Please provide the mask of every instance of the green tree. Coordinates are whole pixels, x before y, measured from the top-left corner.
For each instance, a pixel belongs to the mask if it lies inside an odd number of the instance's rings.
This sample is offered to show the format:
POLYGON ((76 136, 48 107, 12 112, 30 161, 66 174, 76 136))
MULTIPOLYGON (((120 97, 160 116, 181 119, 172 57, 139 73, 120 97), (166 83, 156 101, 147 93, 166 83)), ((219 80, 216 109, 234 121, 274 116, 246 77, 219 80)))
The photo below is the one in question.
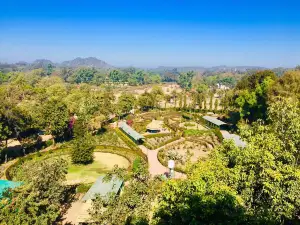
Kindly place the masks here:
POLYGON ((128 177, 127 184, 124 188, 123 193, 119 196, 115 196, 111 195, 105 196, 99 196, 94 200, 92 204, 92 208, 90 212, 91 219, 97 223, 102 224, 149 224, 150 210, 151 212, 152 205, 159 191, 160 183, 158 180, 152 180, 149 175, 147 166, 144 161, 140 160, 134 167, 132 174, 128 176, 126 176, 124 169, 120 171, 121 169, 115 168, 113 172, 107 175, 107 180, 114 179, 113 174, 119 178, 124 179, 124 177, 128 177))
POLYGON ((48 64, 47 67, 47 75, 50 76, 53 72, 53 65, 52 64, 48 64))
POLYGON ((215 99, 214 106, 214 110, 218 110, 219 102, 219 100, 217 99, 215 99))
POLYGON ((94 68, 78 68, 73 74, 73 75, 68 78, 68 81, 74 82, 78 84, 81 83, 90 83, 94 76, 97 72, 94 68))
POLYGON ((190 90, 192 86, 192 80, 195 75, 196 74, 192 71, 190 71, 186 73, 180 73, 179 77, 179 81, 178 82, 181 87, 186 90, 190 90))
POLYGON ((118 100, 117 107, 118 110, 122 113, 127 113, 134 108, 136 101, 136 99, 134 95, 129 93, 124 93, 126 92, 122 93, 118 100))
POLYGON ((42 128, 45 128, 46 132, 51 134, 54 136, 58 137, 63 136, 63 135, 66 130, 68 124, 69 118, 68 110, 66 105, 61 101, 57 99, 51 99, 44 102, 44 104, 40 106, 40 109, 38 114, 36 118, 37 122, 38 123, 39 123, 42 128))
POLYGON ((153 109, 155 106, 156 100, 154 99, 154 95, 153 95, 150 93, 147 92, 143 93, 143 94, 139 96, 138 100, 138 104, 142 110, 146 110, 153 109))
POLYGON ((77 164, 88 164, 93 162, 94 157, 93 155, 94 151, 94 147, 92 143, 91 137, 87 134, 84 136, 78 137, 73 140, 73 143, 71 153, 71 157, 72 163, 77 164))
POLYGON ((274 82, 277 76, 271 71, 260 71, 250 76, 239 82, 236 88, 236 94, 237 96, 235 100, 235 104, 239 107, 240 111, 240 116, 250 122, 257 121, 255 120, 261 119, 266 120, 267 116, 268 97, 268 93, 274 82))
POLYGON ((14 189, 10 192, 7 192, 2 198, 0 214, 0 221, 5 224, 13 224, 17 225, 30 224, 53 224, 61 213, 62 205, 66 202, 64 202, 66 195, 66 188, 63 184, 65 181, 65 176, 67 172, 67 163, 65 160, 55 157, 55 158, 27 163, 20 167, 15 176, 16 180, 22 180, 23 184, 19 187, 14 189))

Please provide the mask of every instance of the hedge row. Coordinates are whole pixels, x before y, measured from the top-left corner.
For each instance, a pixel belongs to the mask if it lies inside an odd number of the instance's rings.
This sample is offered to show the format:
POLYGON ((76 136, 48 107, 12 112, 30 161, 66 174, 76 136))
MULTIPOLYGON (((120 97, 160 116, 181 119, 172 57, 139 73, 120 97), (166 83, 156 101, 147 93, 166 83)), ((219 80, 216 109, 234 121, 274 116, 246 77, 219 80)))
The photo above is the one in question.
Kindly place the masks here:
POLYGON ((172 133, 157 133, 155 134, 150 134, 144 135, 145 138, 150 139, 150 138, 163 137, 172 135, 172 133))
POLYGON ((46 155, 48 156, 44 159, 46 159, 52 156, 53 153, 55 153, 60 150, 60 151, 65 152, 69 151, 69 149, 67 148, 58 148, 54 149, 50 149, 49 151, 40 151, 28 154, 28 155, 21 157, 17 158, 15 162, 13 163, 7 168, 6 169, 4 173, 5 177, 7 180, 11 180, 11 176, 10 175, 13 168, 22 164, 26 161, 32 160, 35 157, 40 157, 46 155))
MULTIPOLYGON (((138 157, 142 158, 147 164, 148 161, 147 156, 140 150, 138 151, 126 148, 119 147, 115 146, 109 146, 99 145, 95 147, 95 151, 110 153, 116 154, 121 156, 125 158, 130 162, 130 166, 129 169, 132 169, 132 165, 134 160, 138 157)), ((12 171, 15 167, 20 165, 26 161, 31 160, 35 157, 38 157, 46 155, 48 156, 44 159, 51 157, 54 152, 61 151, 62 154, 66 154, 70 149, 66 148, 65 149, 59 148, 58 149, 42 152, 36 152, 26 156, 17 159, 16 162, 9 166, 5 171, 5 175, 6 179, 11 180, 11 176, 10 176, 12 171)))
POLYGON ((217 129, 212 129, 212 131, 218 138, 221 143, 223 140, 224 139, 222 134, 219 128, 215 128, 217 129))
POLYGON ((97 147, 96 145, 95 151, 97 151, 111 153, 117 154, 124 157, 130 161, 131 163, 132 164, 136 157, 130 158, 129 159, 129 154, 130 154, 141 157, 147 164, 148 161, 147 156, 140 150, 136 151, 136 150, 120 147, 115 146, 99 145, 97 147))
POLYGON ((181 137, 181 135, 177 135, 172 138, 164 142, 159 144, 160 145, 154 146, 150 145, 149 143, 145 142, 144 145, 151 150, 154 150, 168 144, 180 139, 181 137))

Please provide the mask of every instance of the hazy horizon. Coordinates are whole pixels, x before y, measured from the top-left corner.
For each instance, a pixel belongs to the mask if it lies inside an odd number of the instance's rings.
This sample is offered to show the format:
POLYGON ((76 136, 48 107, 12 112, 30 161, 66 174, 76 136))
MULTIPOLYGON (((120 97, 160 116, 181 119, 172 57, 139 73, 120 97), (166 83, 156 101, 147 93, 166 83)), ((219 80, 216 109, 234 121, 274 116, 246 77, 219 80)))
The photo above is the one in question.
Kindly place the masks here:
POLYGON ((186 1, 153 1, 149 2, 131 1, 124 2, 120 1, 101 2, 88 0, 83 2, 76 1, 72 2, 54 0, 48 3, 33 0, 29 1, 6 1, 2 3, 3 11, 0 16, 0 27, 2 31, 0 38, 0 61, 9 63, 21 61, 31 62, 37 59, 48 59, 54 62, 60 62, 78 57, 96 57, 114 66, 156 67, 161 66, 192 67, 209 67, 222 65, 231 66, 258 66, 271 68, 278 67, 294 67, 300 63, 300 15, 298 11, 300 3, 296 1, 262 1, 254 0, 250 4, 216 0, 212 2, 186 1))

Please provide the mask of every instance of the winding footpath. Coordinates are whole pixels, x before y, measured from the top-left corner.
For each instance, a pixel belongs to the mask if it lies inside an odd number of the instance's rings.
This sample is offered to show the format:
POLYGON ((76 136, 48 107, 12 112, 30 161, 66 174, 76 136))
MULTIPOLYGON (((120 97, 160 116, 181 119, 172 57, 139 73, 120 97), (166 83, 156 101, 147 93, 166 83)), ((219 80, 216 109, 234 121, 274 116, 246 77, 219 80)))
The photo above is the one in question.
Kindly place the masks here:
MULTIPOLYGON (((147 155, 148 159, 149 168, 149 172, 152 176, 161 175, 165 174, 169 172, 169 169, 161 164, 158 159, 158 156, 157 156, 160 149, 164 148, 164 147, 175 143, 180 142, 184 140, 184 138, 180 138, 182 139, 177 140, 159 148, 154 150, 150 150, 146 147, 143 145, 139 145, 139 147, 143 152, 143 153, 147 155)), ((175 178, 178 179, 184 179, 186 178, 186 174, 185 174, 175 171, 175 178)))

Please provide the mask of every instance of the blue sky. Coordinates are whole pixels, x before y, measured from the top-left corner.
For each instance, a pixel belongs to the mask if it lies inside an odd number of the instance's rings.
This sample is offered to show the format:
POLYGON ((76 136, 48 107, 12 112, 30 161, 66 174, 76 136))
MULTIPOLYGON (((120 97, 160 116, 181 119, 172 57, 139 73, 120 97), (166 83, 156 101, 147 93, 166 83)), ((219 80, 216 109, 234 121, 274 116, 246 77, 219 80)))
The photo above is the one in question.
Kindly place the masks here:
POLYGON ((221 65, 236 66, 249 65, 273 67, 293 67, 300 64, 300 2, 291 0, 259 0, 212 0, 208 1, 176 0, 126 1, 56 0, 34 1, 7 0, 1 2, 0 25, 0 61, 13 62, 24 60, 29 62, 39 58, 46 58, 55 62, 59 62, 77 57, 85 57, 94 56, 116 66, 141 66, 145 67, 166 66, 214 66, 221 65))

